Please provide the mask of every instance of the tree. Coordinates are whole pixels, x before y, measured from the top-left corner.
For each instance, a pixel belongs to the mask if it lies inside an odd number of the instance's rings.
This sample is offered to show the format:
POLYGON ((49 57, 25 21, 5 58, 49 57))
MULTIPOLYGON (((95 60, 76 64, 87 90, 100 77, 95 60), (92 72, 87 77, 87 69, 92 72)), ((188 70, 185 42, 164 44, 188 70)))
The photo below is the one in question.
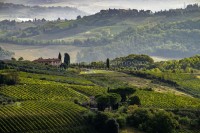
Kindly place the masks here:
POLYGON ((16 58, 12 57, 11 59, 12 61, 16 61, 16 58))
POLYGON ((170 113, 163 110, 149 109, 142 109, 138 108, 140 109, 135 110, 132 114, 127 117, 127 123, 131 126, 138 128, 143 131, 145 131, 151 133, 170 133, 174 132, 175 129, 178 128, 179 124, 175 117, 173 113, 170 113))
POLYGON ((108 95, 109 99, 109 104, 108 102, 109 106, 111 106, 113 110, 117 110, 119 106, 119 104, 121 100, 121 96, 119 94, 111 93, 108 95))
POLYGON ((119 133, 119 125, 115 119, 110 119, 106 122, 105 131, 107 133, 119 133))
POLYGON ((97 102, 97 106, 99 111, 104 111, 107 106, 108 108, 109 101, 109 97, 106 95, 100 95, 102 96, 98 96, 96 100, 97 102))
POLYGON ((138 128, 139 126, 140 125, 144 124, 142 125, 145 126, 147 122, 148 123, 150 121, 153 116, 153 114, 147 109, 138 109, 136 110, 132 113, 132 114, 127 117, 127 123, 131 126, 138 128))
POLYGON ((99 131, 103 131, 101 132, 105 131, 105 128, 106 122, 109 118, 109 116, 102 112, 98 112, 94 118, 93 121, 92 125, 93 124, 95 128, 96 129, 99 131))
POLYGON ((179 124, 175 118, 174 118, 172 114, 165 111, 158 111, 153 118, 150 126, 152 131, 150 132, 155 133, 171 133, 177 128, 179 124))
POLYGON ((113 110, 118 109, 118 105, 121 100, 121 98, 119 94, 111 93, 107 94, 105 94, 96 96, 96 99, 99 112, 100 111, 104 111, 106 107, 112 107, 113 110))
POLYGON ((70 57, 68 53, 65 53, 64 62, 65 65, 66 63, 67 67, 69 67, 70 63, 70 57))
POLYGON ((129 104, 132 105, 141 105, 141 104, 140 100, 138 96, 132 96, 134 97, 130 97, 129 100, 129 104))
POLYGON ((21 57, 17 60, 19 61, 23 61, 24 60, 23 57, 21 57))
POLYGON ((14 70, 7 70, 4 74, 0 74, 0 84, 13 85, 18 84, 20 80, 19 77, 18 72, 14 70))
POLYGON ((46 19, 44 18, 40 21, 45 22, 46 22, 46 19))
POLYGON ((81 19, 81 16, 79 14, 77 17, 77 20, 81 19))
POLYGON ((121 102, 125 102, 127 99, 127 95, 128 97, 136 91, 134 88, 128 87, 124 87, 126 88, 119 88, 110 90, 111 93, 116 93, 120 95, 122 99, 121 98, 121 102))
POLYGON ((60 21, 62 19, 58 18, 57 21, 60 21))
POLYGON ((109 68, 110 68, 110 63, 109 58, 107 58, 106 63, 106 67, 109 68))
POLYGON ((60 54, 59 52, 58 59, 62 60, 61 52, 60 54))

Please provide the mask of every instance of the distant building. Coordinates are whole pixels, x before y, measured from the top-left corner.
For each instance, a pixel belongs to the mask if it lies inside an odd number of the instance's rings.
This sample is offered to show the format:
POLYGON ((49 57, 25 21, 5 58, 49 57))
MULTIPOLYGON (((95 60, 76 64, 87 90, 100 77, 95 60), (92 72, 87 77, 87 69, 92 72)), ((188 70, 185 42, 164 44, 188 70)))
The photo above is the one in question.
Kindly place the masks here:
POLYGON ((34 62, 41 63, 54 66, 58 66, 57 67, 61 65, 62 64, 62 60, 59 58, 55 58, 49 59, 51 58, 47 59, 43 59, 42 57, 38 59, 33 61, 34 62))

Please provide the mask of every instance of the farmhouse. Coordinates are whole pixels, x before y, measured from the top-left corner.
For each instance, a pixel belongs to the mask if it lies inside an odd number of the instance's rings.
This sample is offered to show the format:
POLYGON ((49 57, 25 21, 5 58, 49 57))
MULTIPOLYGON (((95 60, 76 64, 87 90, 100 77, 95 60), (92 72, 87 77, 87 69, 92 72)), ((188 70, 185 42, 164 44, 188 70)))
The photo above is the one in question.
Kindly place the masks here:
POLYGON ((39 59, 32 61, 34 62, 41 63, 54 66, 60 66, 62 63, 61 59, 55 58, 49 59, 51 58, 47 59, 39 58, 39 59))

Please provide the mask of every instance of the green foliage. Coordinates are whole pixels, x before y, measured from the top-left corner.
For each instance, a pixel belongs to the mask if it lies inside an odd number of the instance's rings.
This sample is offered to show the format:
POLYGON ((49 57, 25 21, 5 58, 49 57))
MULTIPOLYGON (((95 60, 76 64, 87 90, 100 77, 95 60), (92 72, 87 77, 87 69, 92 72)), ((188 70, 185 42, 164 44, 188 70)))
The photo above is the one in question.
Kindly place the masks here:
POLYGON ((169 113, 165 111, 159 110, 153 110, 153 111, 146 109, 138 109, 130 115, 128 116, 127 120, 128 124, 129 124, 134 127, 140 128, 141 130, 146 131, 152 133, 158 132, 169 133, 173 132, 177 127, 178 129, 179 124, 175 117, 172 113, 169 113))
POLYGON ((62 60, 61 52, 60 54, 59 52, 58 59, 62 60))
POLYGON ((96 99, 98 106, 98 110, 100 111, 104 111, 106 107, 110 107, 110 106, 114 109, 118 109, 118 105, 120 101, 121 101, 121 99, 120 95, 114 93, 110 93, 108 94, 98 95, 97 94, 96 99), (114 106, 116 106, 117 104, 117 107, 114 106))
POLYGON ((119 125, 115 119, 108 119, 105 126, 106 126, 105 129, 106 133, 112 133, 110 132, 115 133, 119 133, 119 125))
POLYGON ((95 112, 97 113, 90 112, 88 112, 83 115, 85 119, 86 119, 88 123, 92 125, 96 130, 97 131, 101 133, 119 133, 119 125, 115 119, 113 118, 111 118, 111 116, 109 114, 101 112, 95 112))
POLYGON ((5 106, 0 108, 0 132, 31 132, 35 131, 48 132, 64 132, 77 133, 81 131, 81 132, 85 133, 92 132, 90 128, 86 125, 84 120, 80 113, 87 110, 77 105, 70 102, 50 102, 44 101, 46 102, 38 101, 39 102, 33 101, 27 101, 25 102, 17 102, 14 104, 9 106, 5 106))
POLYGON ((155 133, 155 132, 170 133, 174 132, 175 129, 178 128, 179 124, 177 120, 175 119, 173 114, 171 113, 169 113, 165 111, 158 111, 158 113, 157 111, 151 121, 151 125, 150 123, 151 127, 150 132, 155 133))
POLYGON ((106 114, 101 112, 98 112, 94 118, 93 120, 93 124, 95 128, 96 129, 98 129, 96 130, 102 132, 105 131, 105 129, 106 123, 109 118, 110 117, 106 114))
POLYGON ((181 70, 181 69, 188 73, 192 73, 191 69, 196 69, 200 70, 200 55, 197 55, 189 58, 185 58, 178 61, 177 60, 173 61, 169 61, 161 62, 156 63, 156 66, 162 70, 181 70))
POLYGON ((150 110, 144 109, 137 109, 136 111, 135 109, 135 113, 134 111, 129 117, 128 115, 127 122, 130 126, 135 126, 133 127, 139 128, 140 124, 142 124, 146 122, 147 124, 153 116, 152 112, 148 111, 150 110))
POLYGON ((23 61, 24 60, 23 57, 21 57, 17 60, 19 61, 23 61))
POLYGON ((162 93, 150 91, 137 90, 137 91, 132 95, 137 96, 140 98, 141 104, 144 107, 162 108, 171 109, 181 108, 184 109, 190 108, 191 109, 199 109, 200 107, 200 100, 198 98, 194 98, 186 96, 180 95, 175 95, 171 93, 162 93))
POLYGON ((65 53, 64 62, 67 66, 68 68, 70 64, 70 57, 68 53, 65 53))
POLYGON ((175 73, 170 71, 162 72, 156 73, 158 72, 151 71, 147 71, 147 74, 151 74, 149 76, 150 78, 151 76, 152 75, 154 79, 157 79, 162 82, 165 82, 173 86, 177 87, 177 89, 178 89, 185 92, 190 94, 196 97, 200 97, 200 83, 199 85, 200 80, 195 74, 189 73, 185 73, 177 72, 175 73))
POLYGON ((172 23, 165 17, 166 23, 161 24, 156 22, 152 22, 157 24, 153 26, 147 25, 141 25, 136 28, 131 28, 131 27, 115 36, 106 46, 102 47, 95 47, 83 50, 80 52, 82 56, 79 57, 78 60, 86 61, 103 60, 107 58, 114 58, 134 53, 138 54, 145 53, 149 55, 165 57, 174 58, 178 57, 182 58, 186 56, 192 56, 199 53, 198 47, 199 38, 197 37, 200 33, 200 29, 196 26, 194 26, 199 24, 199 20, 195 21, 187 21, 179 22, 178 20, 172 23), (89 55, 92 53, 96 55, 96 56, 92 58, 89 55), (112 54, 105 53, 109 50, 112 54), (192 25, 191 27, 187 25, 192 25))
POLYGON ((125 102, 127 100, 127 96, 131 95, 132 94, 136 91, 134 88, 126 87, 122 88, 119 88, 110 90, 111 93, 116 93, 120 95, 122 99, 120 100, 123 102, 125 102))
POLYGON ((46 83, 42 81, 41 82, 45 83, 39 85, 35 84, 29 85, 25 85, 7 86, 2 87, 2 88, 0 91, 3 94, 14 98, 20 100, 38 100, 57 101, 63 101, 68 100, 73 101, 73 99, 77 98, 81 100, 82 101, 87 101, 88 98, 84 95, 75 91, 72 89, 65 86, 53 84, 45 84, 46 83))
POLYGON ((129 104, 132 105, 141 105, 141 104, 140 100, 138 96, 133 96, 129 98, 129 104))
POLYGON ((189 125, 191 121, 190 120, 188 117, 182 117, 179 119, 179 123, 182 125, 189 125))
POLYGON ((126 127, 126 118, 122 116, 121 116, 117 118, 116 119, 116 120, 119 125, 120 129, 126 127))
POLYGON ((109 68, 110 68, 110 62, 109 58, 107 58, 106 63, 106 67, 109 68))
POLYGON ((0 84, 13 85, 18 84, 20 80, 19 77, 18 72, 14 70, 9 70, 5 71, 5 72, 0 74, 0 84))

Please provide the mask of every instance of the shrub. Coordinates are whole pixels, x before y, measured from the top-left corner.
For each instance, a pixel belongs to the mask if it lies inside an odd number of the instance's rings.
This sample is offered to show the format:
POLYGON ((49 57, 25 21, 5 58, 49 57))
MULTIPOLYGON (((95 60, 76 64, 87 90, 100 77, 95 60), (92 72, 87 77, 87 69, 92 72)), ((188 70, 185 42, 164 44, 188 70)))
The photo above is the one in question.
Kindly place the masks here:
POLYGON ((175 119, 173 114, 171 113, 169 113, 165 111, 160 111, 156 112, 150 123, 152 125, 148 126, 152 128, 149 130, 153 133, 157 132, 160 133, 171 133, 175 131, 175 130, 179 125, 178 121, 175 119))
POLYGON ((130 114, 134 113, 135 111, 139 109, 140 108, 136 105, 130 105, 129 107, 128 105, 127 113, 130 114))
POLYGON ((195 128, 199 129, 200 127, 200 117, 199 119, 193 120, 191 122, 191 126, 190 124, 191 128, 195 128))
POLYGON ((141 104, 140 100, 138 96, 133 96, 129 98, 129 104, 132 105, 141 105, 141 104))
POLYGON ((135 92, 136 90, 134 88, 126 87, 124 88, 119 88, 110 90, 111 93, 116 93, 120 95, 122 99, 121 98, 121 102, 125 102, 127 100, 127 96, 129 96, 135 92))
POLYGON ((105 128, 105 132, 108 133, 119 133, 119 125, 115 119, 109 119, 106 123, 105 128))
POLYGON ((88 124, 93 124, 94 119, 96 116, 97 115, 93 112, 89 111, 87 112, 85 112, 83 116, 85 120, 86 120, 88 124))
POLYGON ((136 109, 132 114, 127 117, 127 123, 131 126, 138 128, 141 130, 152 133, 169 133, 174 132, 175 129, 179 127, 179 123, 178 122, 175 118, 175 116, 171 113, 165 112, 167 111, 153 110, 151 108, 151 111, 147 109, 136 109))
POLYGON ((181 117, 179 121, 180 124, 183 125, 189 125, 190 123, 190 119, 187 117, 181 117))
POLYGON ((108 106, 113 107, 111 108, 115 110, 118 109, 119 101, 120 103, 121 99, 120 95, 113 93, 108 93, 110 94, 105 94, 96 96, 96 99, 99 112, 100 111, 104 111, 106 107, 110 107, 108 106))
POLYGON ((19 76, 17 72, 15 71, 6 71, 5 73, 1 74, 0 75, 0 84, 13 85, 18 84, 20 80, 19 81, 19 76))
POLYGON ((119 125, 120 128, 124 128, 126 125, 126 118, 122 116, 121 116, 116 119, 116 120, 119 125))
POLYGON ((93 124, 96 130, 97 129, 99 131, 104 131, 106 123, 109 118, 109 116, 104 113, 100 112, 98 112, 95 116, 93 120, 93 124))
POLYGON ((80 104, 79 103, 78 99, 74 99, 74 103, 76 104, 80 104))
POLYGON ((145 123, 143 122, 148 122, 153 116, 153 115, 149 110, 145 109, 139 109, 135 110, 132 114, 127 117, 127 124, 129 124, 131 126, 138 128, 140 124, 145 123))
POLYGON ((45 77, 41 77, 40 80, 46 80, 46 78, 45 77))

